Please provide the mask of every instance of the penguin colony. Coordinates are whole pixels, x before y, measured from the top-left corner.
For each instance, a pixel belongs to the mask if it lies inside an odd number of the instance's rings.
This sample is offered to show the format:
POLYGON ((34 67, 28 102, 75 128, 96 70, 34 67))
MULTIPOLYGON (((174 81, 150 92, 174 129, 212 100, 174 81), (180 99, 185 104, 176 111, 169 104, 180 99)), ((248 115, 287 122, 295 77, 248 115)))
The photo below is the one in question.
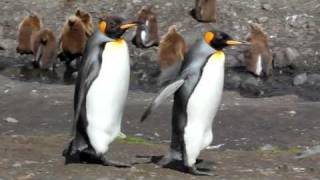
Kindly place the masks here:
MULTIPOLYGON (((75 85, 74 102, 74 121, 72 131, 72 138, 63 153, 66 164, 73 163, 94 163, 119 167, 130 167, 130 164, 109 160, 106 156, 109 146, 120 133, 124 108, 128 94, 130 75, 129 49, 126 41, 122 36, 129 29, 136 28, 135 36, 131 42, 139 48, 147 48, 159 45, 159 64, 162 72, 159 78, 160 85, 167 81, 168 85, 164 88, 143 113, 141 121, 145 120, 165 99, 173 94, 174 98, 172 113, 172 133, 169 153, 156 163, 164 166, 174 161, 180 162, 184 167, 186 172, 196 175, 214 175, 210 172, 201 170, 196 166, 197 158, 202 150, 211 144, 213 138, 212 125, 220 104, 223 91, 225 55, 222 49, 232 46, 245 44, 250 46, 246 53, 247 59, 247 70, 258 76, 263 75, 270 76, 272 72, 272 56, 268 44, 268 39, 261 26, 257 24, 250 24, 251 32, 247 39, 248 43, 232 39, 229 35, 223 32, 214 30, 208 31, 188 48, 184 38, 179 34, 175 25, 170 26, 167 33, 159 39, 157 18, 151 6, 144 6, 138 13, 137 20, 129 21, 120 17, 108 15, 100 18, 98 25, 95 31, 91 15, 87 12, 78 9, 75 13, 66 19, 57 42, 55 35, 49 28, 45 28, 40 18, 34 14, 25 17, 19 25, 16 52, 22 54, 33 54, 34 58, 33 63, 35 68, 48 69, 54 70, 57 58, 64 62, 67 68, 71 68, 70 63, 75 60, 77 64, 73 71, 79 71, 75 85)), ((213 22, 217 21, 215 0, 195 0, 195 7, 191 12, 194 18, 200 22, 213 22)))

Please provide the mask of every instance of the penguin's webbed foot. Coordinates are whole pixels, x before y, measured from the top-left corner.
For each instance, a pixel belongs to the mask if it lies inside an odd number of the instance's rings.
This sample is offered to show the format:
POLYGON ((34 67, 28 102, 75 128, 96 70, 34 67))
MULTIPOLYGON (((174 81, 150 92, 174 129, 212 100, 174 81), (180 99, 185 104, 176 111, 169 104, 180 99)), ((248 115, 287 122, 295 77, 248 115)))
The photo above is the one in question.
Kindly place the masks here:
POLYGON ((112 166, 120 168, 129 168, 133 165, 125 163, 116 161, 108 160, 104 157, 102 159, 101 157, 102 165, 107 166, 112 166))
POLYGON ((197 169, 201 169, 214 170, 216 163, 212 161, 207 160, 197 159, 197 161, 195 165, 197 169))
POLYGON ((195 165, 191 166, 193 167, 186 167, 188 168, 188 172, 191 174, 198 176, 214 176, 214 174, 209 171, 201 170, 197 169, 195 165))

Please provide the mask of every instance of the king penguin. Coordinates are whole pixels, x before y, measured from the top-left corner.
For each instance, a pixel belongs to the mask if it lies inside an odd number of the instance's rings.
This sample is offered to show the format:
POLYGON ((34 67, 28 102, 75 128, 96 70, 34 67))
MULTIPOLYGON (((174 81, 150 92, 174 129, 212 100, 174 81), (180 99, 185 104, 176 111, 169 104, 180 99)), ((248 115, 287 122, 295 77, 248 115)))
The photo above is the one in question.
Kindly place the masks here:
POLYGON ((80 72, 76 82, 74 98, 74 113, 73 138, 63 153, 66 159, 66 164, 71 163, 91 163, 121 167, 128 167, 131 165, 115 161, 108 160, 104 155, 108 151, 109 145, 120 133, 121 123, 124 107, 128 93, 130 73, 129 53, 126 41, 121 37, 126 30, 137 25, 137 22, 125 23, 121 17, 109 16, 100 20, 98 29, 88 41, 83 57, 81 61, 80 72))
POLYGON ((174 93, 174 100, 172 112, 172 133, 170 149, 169 153, 158 162, 161 165, 166 165, 176 160, 182 160, 186 171, 195 175, 213 175, 209 172, 199 170, 195 165, 197 158, 202 150, 211 144, 213 138, 212 127, 213 121, 219 107, 223 90, 224 78, 224 73, 225 55, 222 49, 228 46, 243 44, 244 42, 233 40, 230 36, 223 32, 217 31, 209 31, 204 34, 204 37, 199 39, 190 48, 186 55, 177 78, 174 82, 165 87, 149 106, 142 116, 141 121, 144 121, 151 112, 160 105, 161 102, 174 93))

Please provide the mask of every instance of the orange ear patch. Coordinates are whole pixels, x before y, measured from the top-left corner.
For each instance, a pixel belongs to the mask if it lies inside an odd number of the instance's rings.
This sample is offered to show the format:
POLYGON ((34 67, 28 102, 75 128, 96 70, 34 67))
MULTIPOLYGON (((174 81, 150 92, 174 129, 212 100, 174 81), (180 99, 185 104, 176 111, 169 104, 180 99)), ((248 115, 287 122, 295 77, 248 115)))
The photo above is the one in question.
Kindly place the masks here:
POLYGON ((212 32, 206 32, 204 36, 205 41, 209 44, 210 44, 210 43, 214 38, 214 33, 212 32))
POLYGON ((104 21, 100 21, 99 24, 99 28, 100 32, 105 33, 107 28, 107 23, 104 21))

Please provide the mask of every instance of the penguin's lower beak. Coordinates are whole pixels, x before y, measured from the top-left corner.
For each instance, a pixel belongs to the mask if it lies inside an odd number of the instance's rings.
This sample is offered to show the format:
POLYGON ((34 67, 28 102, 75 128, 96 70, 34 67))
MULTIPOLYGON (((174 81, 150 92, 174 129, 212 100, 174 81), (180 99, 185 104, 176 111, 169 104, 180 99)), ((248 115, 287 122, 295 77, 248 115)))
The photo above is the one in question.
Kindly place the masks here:
POLYGON ((230 46, 239 45, 250 45, 250 42, 242 41, 232 40, 228 40, 227 39, 226 44, 230 46))
POLYGON ((135 27, 138 25, 136 22, 133 22, 129 23, 123 24, 119 27, 121 28, 119 29, 126 30, 130 28, 135 27))

